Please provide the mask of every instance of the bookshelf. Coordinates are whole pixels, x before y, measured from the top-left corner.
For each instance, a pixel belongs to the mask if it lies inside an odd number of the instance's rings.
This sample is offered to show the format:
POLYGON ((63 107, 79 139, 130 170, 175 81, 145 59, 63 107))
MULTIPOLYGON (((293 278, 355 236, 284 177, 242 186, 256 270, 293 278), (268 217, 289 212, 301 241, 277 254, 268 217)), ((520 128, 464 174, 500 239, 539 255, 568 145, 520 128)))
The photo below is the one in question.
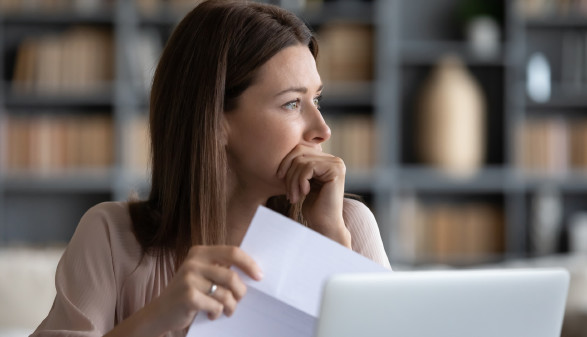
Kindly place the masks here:
MULTIPOLYGON (((530 151, 519 145, 520 132, 530 121, 556 118, 569 127, 580 125, 587 102, 584 97, 587 86, 570 86, 562 71, 560 44, 565 33, 585 34, 587 19, 579 14, 530 14, 522 12, 513 0, 494 1, 500 36, 496 52, 489 56, 476 53, 466 41, 460 0, 372 0, 308 1, 306 6, 293 8, 318 34, 334 44, 321 44, 321 55, 339 66, 336 70, 320 65, 326 88, 321 109, 337 135, 325 146, 345 158, 348 164, 346 190, 364 196, 377 217, 384 242, 393 264, 418 265, 432 263, 467 265, 538 255, 533 234, 534 204, 548 199, 545 189, 555 190, 561 214, 558 221, 560 235, 554 253, 564 253, 569 249, 564 242, 573 215, 587 210, 587 175, 585 155, 568 144, 568 157, 577 158, 562 172, 531 174, 520 164, 530 151), (440 56, 451 53, 457 55, 486 98, 482 164, 472 175, 465 177, 448 174, 421 160, 416 143, 419 126, 416 112, 422 88, 437 65, 440 56), (529 56, 536 51, 544 52, 551 62, 553 82, 550 100, 543 103, 534 102, 526 95, 526 68, 529 56), (479 243, 476 251, 459 240, 450 248, 450 238, 470 228, 478 228, 468 237, 479 243), (438 236, 447 240, 433 244, 439 251, 418 247, 416 242, 438 236), (486 246, 478 238, 493 236, 499 239, 486 246), (472 223, 465 229, 449 223, 472 223), (351 73, 340 73, 346 67, 359 70, 351 73), (406 224, 423 223, 420 229, 406 224), (374 151, 361 151, 366 146, 374 151)), ((26 243, 41 244, 67 241, 83 212, 93 204, 106 200, 126 200, 133 190, 144 196, 148 190, 144 128, 148 107, 148 80, 162 47, 182 13, 182 1, 119 0, 106 2, 90 11, 71 9, 0 12, 0 51, 0 136, 5 138, 7 120, 20 116, 52 116, 53 120, 75 116, 80 118, 107 117, 111 120, 112 145, 109 164, 63 170, 20 170, 10 173, 6 143, 0 147, 0 244, 26 243), (13 91, 13 76, 18 48, 27 37, 66 32, 78 26, 109 30, 112 35, 112 76, 97 89, 84 92, 62 92, 57 95, 13 91)), ((292 8, 298 1, 279 0, 270 2, 292 8)), ((532 136, 545 142, 542 136, 532 136)))

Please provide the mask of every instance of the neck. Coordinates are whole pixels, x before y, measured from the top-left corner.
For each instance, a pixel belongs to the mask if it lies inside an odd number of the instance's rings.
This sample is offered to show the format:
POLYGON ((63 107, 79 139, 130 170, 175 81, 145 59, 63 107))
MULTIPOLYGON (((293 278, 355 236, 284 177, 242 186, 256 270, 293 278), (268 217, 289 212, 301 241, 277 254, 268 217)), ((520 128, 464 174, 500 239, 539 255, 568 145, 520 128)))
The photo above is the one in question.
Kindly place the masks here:
POLYGON ((259 198, 253 198, 249 195, 232 195, 229 199, 228 203, 226 220, 227 222, 228 236, 229 244, 239 246, 259 205, 264 205, 267 199, 259 198))

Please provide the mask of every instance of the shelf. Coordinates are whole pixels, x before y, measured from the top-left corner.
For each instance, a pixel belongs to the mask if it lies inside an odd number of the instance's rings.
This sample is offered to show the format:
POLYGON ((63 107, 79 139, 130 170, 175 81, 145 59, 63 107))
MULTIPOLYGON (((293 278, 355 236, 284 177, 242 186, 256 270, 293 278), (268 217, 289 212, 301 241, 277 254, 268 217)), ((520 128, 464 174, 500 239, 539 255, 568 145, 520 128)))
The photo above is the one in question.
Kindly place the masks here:
POLYGON ((565 174, 553 175, 531 175, 520 172, 519 175, 520 175, 519 179, 524 181, 524 185, 527 190, 535 190, 546 186, 559 189, 564 192, 587 193, 587 172, 570 172, 565 174))
MULTIPOLYGON (((307 9, 296 12, 309 26, 318 26, 334 20, 338 21, 353 22, 364 24, 372 24, 374 20, 373 4, 359 1, 340 1, 342 2, 324 3, 317 9, 307 9)), ((182 19, 185 11, 177 10, 169 6, 161 6, 155 15, 141 13, 141 23, 146 24, 167 26, 176 24, 182 19)))
POLYGON ((114 11, 111 9, 101 8, 103 9, 88 11, 88 12, 68 10, 62 11, 56 11, 53 13, 49 13, 45 11, 24 11, 6 15, 0 14, 0 23, 11 25, 24 25, 28 26, 33 25, 66 25, 82 23, 85 24, 107 24, 109 25, 114 23, 114 11))
POLYGON ((527 28, 532 29, 571 29, 575 28, 579 29, 583 29, 587 28, 587 17, 583 16, 575 15, 570 15, 566 16, 553 16, 538 18, 532 18, 525 20, 525 24, 527 28))
POLYGON ((168 6, 161 6, 161 7, 156 14, 142 13, 141 14, 139 9, 140 21, 143 24, 149 25, 168 26, 173 26, 177 24, 183 17, 186 13, 181 14, 176 10, 173 9, 168 6))
MULTIPOLYGON (((373 82, 351 82, 343 83, 339 82, 324 83, 323 97, 320 104, 325 112, 327 113, 331 108, 335 110, 339 108, 373 107, 374 103, 374 88, 375 86, 373 82)), ((147 109, 149 104, 149 94, 143 91, 137 94, 142 108, 147 109)))
POLYGON ((66 93, 52 94, 37 94, 33 93, 29 94, 24 94, 6 93, 4 98, 5 104, 8 109, 13 108, 52 108, 90 106, 95 107, 106 107, 114 105, 114 96, 111 89, 107 89, 105 90, 93 93, 73 94, 66 93))
POLYGON ((349 168, 347 171, 345 179, 345 190, 350 191, 372 191, 377 184, 380 184, 377 173, 373 170, 360 170, 349 168))
POLYGON ((342 83, 325 83, 321 105, 324 107, 337 107, 360 106, 370 106, 374 105, 374 86, 372 82, 356 82, 342 83))
POLYGON ((428 192, 470 192, 475 193, 498 192, 504 192, 509 188, 508 170, 503 168, 497 167, 484 168, 473 176, 466 178, 459 178, 450 176, 436 169, 418 166, 406 167, 399 170, 396 183, 400 189, 409 190, 414 190, 428 192))
POLYGON ((410 266, 409 270, 419 269, 426 270, 437 269, 454 268, 478 268, 479 265, 491 265, 508 261, 508 256, 504 253, 499 253, 495 254, 485 254, 478 256, 473 256, 469 257, 463 254, 456 254, 451 257, 447 257, 445 261, 439 262, 437 258, 431 255, 429 256, 422 256, 414 259, 406 258, 399 258, 392 262, 392 266, 395 262, 401 266, 410 266))
POLYGON ((6 192, 31 192, 35 193, 42 192, 63 192, 86 193, 108 193, 112 191, 112 186, 115 179, 113 170, 107 169, 87 169, 85 170, 76 170, 64 172, 47 172, 21 171, 13 173, 5 173, 1 178, 3 187, 6 192))
MULTIPOLYGON (((376 170, 370 169, 359 169, 347 168, 345 180, 345 190, 362 192, 367 191, 371 191, 378 185, 382 185, 382 180, 376 170)), ((141 190, 150 191, 150 177, 145 174, 143 170, 133 170, 130 169, 123 171, 122 175, 125 185, 141 190)))
POLYGON ((339 21, 352 22, 364 24, 373 24, 374 20, 374 7, 372 3, 367 3, 359 1, 337 1, 339 2, 327 3, 323 3, 318 9, 307 9, 300 12, 298 14, 309 26, 318 26, 333 21, 339 21))
MULTIPOLYGON (((583 87, 579 86, 575 86, 567 84, 553 83, 552 86, 551 95, 549 100, 543 103, 536 102, 526 95, 526 105, 528 109, 558 109, 587 108, 587 84, 583 87)), ((526 92, 525 84, 518 84, 521 88, 521 92, 526 92)))
POLYGON ((401 56, 403 65, 410 65, 423 66, 436 64, 443 56, 450 55, 456 55, 463 60, 464 63, 470 66, 491 66, 500 67, 506 65, 506 59, 504 55, 504 47, 503 43, 496 56, 485 58, 477 56, 470 48, 466 42, 458 41, 406 41, 401 46, 401 56))

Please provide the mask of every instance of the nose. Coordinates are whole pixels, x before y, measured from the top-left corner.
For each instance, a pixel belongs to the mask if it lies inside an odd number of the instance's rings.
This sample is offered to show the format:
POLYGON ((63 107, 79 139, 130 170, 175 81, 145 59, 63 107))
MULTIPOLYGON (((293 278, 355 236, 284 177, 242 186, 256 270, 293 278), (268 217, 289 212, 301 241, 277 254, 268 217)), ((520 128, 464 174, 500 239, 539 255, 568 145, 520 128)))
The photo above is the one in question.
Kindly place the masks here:
POLYGON ((311 111, 307 115, 307 127, 304 135, 304 139, 309 142, 313 144, 319 144, 324 142, 328 140, 331 135, 331 131, 329 127, 326 123, 321 113, 316 107, 312 107, 311 111))

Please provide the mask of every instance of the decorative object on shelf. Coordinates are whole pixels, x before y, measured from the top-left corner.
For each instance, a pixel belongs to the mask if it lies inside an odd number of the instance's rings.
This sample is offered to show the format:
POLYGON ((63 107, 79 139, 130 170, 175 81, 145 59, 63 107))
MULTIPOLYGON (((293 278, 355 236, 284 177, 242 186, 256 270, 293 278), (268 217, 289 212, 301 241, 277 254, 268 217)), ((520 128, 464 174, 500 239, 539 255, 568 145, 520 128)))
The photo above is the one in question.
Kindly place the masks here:
POLYGON ((449 55, 442 58, 426 81, 420 93, 418 105, 418 124, 417 143, 419 147, 419 153, 423 162, 438 168, 453 176, 460 177, 467 177, 475 173, 482 166, 485 154, 485 98, 480 86, 458 57, 449 55))
POLYGON ((550 98, 551 92, 551 72, 549 63, 544 54, 537 52, 530 56, 527 66, 527 74, 526 87, 529 97, 536 102, 541 103, 547 102, 550 98))
POLYGON ((570 219, 569 226, 569 252, 576 253, 587 254, 587 212, 583 211, 572 215, 570 219))
POLYGON ((491 59, 498 56, 500 49, 501 29, 500 24, 503 20, 503 11, 501 7, 501 1, 471 0, 461 0, 458 5, 457 12, 464 35, 471 51, 474 56, 483 60, 491 59))
POLYGON ((481 59, 490 59, 498 56, 500 49, 500 28, 497 22, 492 18, 488 16, 479 16, 472 19, 467 23, 466 30, 467 40, 472 53, 477 57, 481 59))
POLYGON ((563 206, 560 191, 554 187, 550 186, 543 186, 537 190, 533 198, 531 208, 531 213, 532 222, 530 235, 533 252, 539 255, 546 255, 553 254, 557 252, 561 231, 563 206))

